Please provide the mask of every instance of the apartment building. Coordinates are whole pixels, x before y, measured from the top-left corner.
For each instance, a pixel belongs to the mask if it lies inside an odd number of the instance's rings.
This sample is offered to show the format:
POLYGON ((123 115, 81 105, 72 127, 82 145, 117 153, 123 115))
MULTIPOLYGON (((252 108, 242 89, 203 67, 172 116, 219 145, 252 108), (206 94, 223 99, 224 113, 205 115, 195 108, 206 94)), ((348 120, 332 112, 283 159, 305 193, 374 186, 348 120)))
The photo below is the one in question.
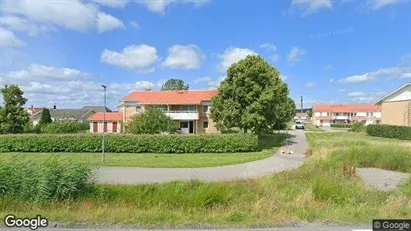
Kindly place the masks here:
POLYGON ((381 105, 382 109, 382 118, 381 123, 384 124, 403 126, 411 126, 411 81, 402 86, 385 96, 379 100, 374 104, 381 105))
MULTIPOLYGON (((194 90, 172 91, 152 91, 150 88, 143 91, 134 91, 122 98, 118 107, 118 112, 110 114, 111 121, 107 121, 107 125, 103 126, 101 121, 102 117, 101 112, 89 119, 92 125, 90 129, 91 132, 101 132, 103 128, 107 132, 113 132, 113 121, 116 125, 121 122, 127 124, 133 115, 144 112, 145 109, 151 106, 157 106, 163 108, 164 113, 175 121, 176 126, 181 133, 190 134, 215 133, 219 133, 219 131, 215 128, 214 123, 210 117, 211 100, 219 92, 215 90, 194 90)), ((119 132, 117 125, 115 132, 119 132)))
POLYGON ((349 124, 355 122, 361 122, 366 125, 373 124, 379 124, 381 121, 381 106, 377 105, 365 104, 347 104, 345 105, 313 105, 313 111, 312 122, 317 126, 331 126, 331 124, 349 124))

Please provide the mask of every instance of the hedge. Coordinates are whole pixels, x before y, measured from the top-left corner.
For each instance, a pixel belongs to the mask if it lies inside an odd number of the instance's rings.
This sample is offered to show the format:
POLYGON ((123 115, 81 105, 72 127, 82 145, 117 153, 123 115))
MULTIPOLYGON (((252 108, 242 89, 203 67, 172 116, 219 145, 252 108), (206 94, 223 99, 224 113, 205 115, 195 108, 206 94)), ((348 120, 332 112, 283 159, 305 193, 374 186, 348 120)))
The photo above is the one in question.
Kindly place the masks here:
POLYGON ((381 124, 379 125, 368 125, 366 129, 368 135, 373 136, 388 138, 391 138, 405 140, 411 140, 411 127, 404 126, 386 125, 381 124))
POLYGON ((333 127, 338 128, 351 128, 352 125, 350 124, 332 124, 329 126, 333 127))
MULTIPOLYGON (((212 153, 235 152, 243 152, 256 151, 258 147, 258 136, 250 134, 212 134, 190 135, 171 134, 169 135, 138 135, 124 134, 118 135, 112 134, 106 136, 106 144, 105 151, 116 153, 212 153)), ((101 152, 102 140, 102 135, 74 134, 61 135, 55 134, 42 134, 40 135, 28 134, 22 135, 6 135, 0 136, 0 152, 101 152)))

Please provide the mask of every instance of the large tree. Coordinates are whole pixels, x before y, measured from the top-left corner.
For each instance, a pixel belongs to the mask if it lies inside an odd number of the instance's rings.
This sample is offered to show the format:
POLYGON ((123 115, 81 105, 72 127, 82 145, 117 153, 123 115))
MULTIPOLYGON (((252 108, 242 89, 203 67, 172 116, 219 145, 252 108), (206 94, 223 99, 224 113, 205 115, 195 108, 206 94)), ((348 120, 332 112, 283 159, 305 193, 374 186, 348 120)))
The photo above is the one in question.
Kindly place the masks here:
POLYGON ((289 92, 287 84, 282 81, 276 68, 270 65, 260 56, 249 55, 244 59, 230 66, 227 71, 227 75, 226 79, 222 81, 219 87, 219 93, 212 99, 211 116, 216 123, 217 128, 221 129, 228 128, 237 127, 246 132, 250 130, 254 133, 260 134, 274 128, 276 124, 287 122, 290 120, 295 112, 295 103, 288 97, 289 92))
POLYGON ((152 106, 154 107, 147 107, 143 113, 139 113, 133 116, 131 120, 126 125, 126 132, 136 134, 158 134, 163 132, 167 132, 171 133, 176 130, 175 124, 173 120, 163 112, 161 108, 152 106))
POLYGON ((52 121, 49 109, 45 108, 44 108, 41 113, 41 117, 39 123, 40 125, 45 124, 52 123, 52 121))
POLYGON ((5 85, 0 91, 3 97, 3 106, 0 110, 0 132, 5 133, 19 133, 23 132, 25 126, 29 121, 29 114, 25 111, 24 106, 27 101, 27 99, 23 97, 23 91, 16 85, 5 85))
POLYGON ((161 89, 162 91, 169 90, 188 90, 189 88, 189 84, 185 85, 183 80, 179 79, 169 79, 167 82, 162 85, 161 89))

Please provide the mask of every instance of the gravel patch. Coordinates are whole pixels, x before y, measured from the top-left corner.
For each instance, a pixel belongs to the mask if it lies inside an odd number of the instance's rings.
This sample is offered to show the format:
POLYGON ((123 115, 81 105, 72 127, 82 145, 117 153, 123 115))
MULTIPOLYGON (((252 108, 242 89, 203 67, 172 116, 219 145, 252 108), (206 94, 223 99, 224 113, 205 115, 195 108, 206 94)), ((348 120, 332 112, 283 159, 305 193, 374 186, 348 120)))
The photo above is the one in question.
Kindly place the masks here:
POLYGON ((409 179, 411 179, 411 174, 392 171, 375 168, 357 168, 357 175, 361 177, 366 184, 379 190, 386 191, 391 191, 396 189, 400 185, 404 183, 409 179))

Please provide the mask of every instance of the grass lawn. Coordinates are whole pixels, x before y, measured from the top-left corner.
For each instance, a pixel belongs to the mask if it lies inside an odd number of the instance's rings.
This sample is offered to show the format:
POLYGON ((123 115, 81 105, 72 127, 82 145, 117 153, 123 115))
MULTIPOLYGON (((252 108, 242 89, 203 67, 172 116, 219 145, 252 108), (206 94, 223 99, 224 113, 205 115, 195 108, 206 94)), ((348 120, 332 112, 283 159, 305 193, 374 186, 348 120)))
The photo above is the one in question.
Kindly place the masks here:
POLYGON ((411 145, 410 141, 400 141, 367 136, 363 134, 351 133, 309 133, 307 137, 314 153, 302 167, 270 176, 248 180, 214 183, 188 182, 176 182, 135 186, 95 185, 83 196, 75 201, 53 202, 42 204, 29 203, 23 200, 0 199, 0 217, 10 213, 23 217, 38 214, 50 219, 51 223, 58 221, 69 224, 109 225, 149 227, 201 227, 205 226, 234 227, 274 226, 280 224, 289 224, 306 222, 336 223, 340 225, 357 223, 368 224, 377 217, 404 219, 411 217, 411 181, 394 192, 382 192, 365 186, 361 180, 354 176, 344 176, 342 169, 343 162, 350 161, 364 167, 377 167, 399 171, 410 172, 411 145))
POLYGON ((315 131, 324 132, 322 129, 318 128, 311 123, 306 123, 304 126, 305 130, 310 131, 315 131))
MULTIPOLYGON (((244 163, 266 158, 274 154, 284 139, 284 134, 273 134, 271 135, 262 135, 259 139, 260 152, 228 153, 209 153, 187 154, 162 154, 150 153, 146 154, 130 153, 106 153, 106 162, 105 166, 142 167, 181 168, 209 167, 229 165, 244 163)), ((91 166, 102 166, 102 162, 101 153, 0 153, 0 162, 13 161, 15 158, 20 160, 25 159, 37 163, 41 163, 46 161, 55 159, 69 163, 85 163, 91 166)))

